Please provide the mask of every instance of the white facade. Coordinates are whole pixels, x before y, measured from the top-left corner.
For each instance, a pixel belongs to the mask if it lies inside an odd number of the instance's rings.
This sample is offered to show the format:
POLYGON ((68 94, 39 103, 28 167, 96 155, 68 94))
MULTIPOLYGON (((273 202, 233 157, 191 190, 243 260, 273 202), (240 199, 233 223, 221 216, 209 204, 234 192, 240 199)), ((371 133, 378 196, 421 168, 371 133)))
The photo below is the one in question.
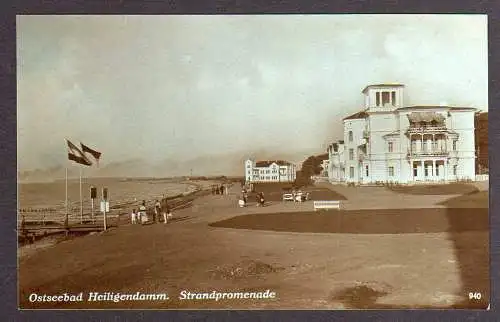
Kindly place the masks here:
POLYGON ((434 106, 421 106, 403 107, 403 85, 397 84, 368 85, 363 91, 365 98, 365 109, 344 119, 344 144, 337 147, 338 152, 333 152, 333 145, 329 146, 330 166, 329 172, 330 182, 341 181, 363 184, 389 182, 406 184, 411 183, 444 182, 462 180, 475 180, 474 115, 477 109, 466 107, 434 106))
POLYGON ((260 161, 256 162, 250 159, 245 161, 245 174, 246 182, 294 182, 296 178, 296 166, 289 162, 280 160, 272 161, 260 161))
POLYGON ((322 160, 321 166, 322 170, 320 176, 326 176, 324 177, 328 176, 329 161, 330 163, 329 159, 324 159, 326 160, 322 160))
POLYGON ((345 166, 344 145, 344 141, 340 139, 340 141, 330 144, 327 151, 329 157, 328 172, 328 178, 330 182, 340 182, 344 181, 345 177, 345 166))

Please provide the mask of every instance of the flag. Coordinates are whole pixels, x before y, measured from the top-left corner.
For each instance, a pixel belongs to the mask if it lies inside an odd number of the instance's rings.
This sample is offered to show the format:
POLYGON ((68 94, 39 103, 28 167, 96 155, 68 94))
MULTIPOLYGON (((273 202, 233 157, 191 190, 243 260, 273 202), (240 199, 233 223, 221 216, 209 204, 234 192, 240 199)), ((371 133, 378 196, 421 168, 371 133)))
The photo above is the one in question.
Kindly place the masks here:
POLYGON ((82 143, 80 143, 81 145, 81 150, 85 153, 90 153, 95 159, 98 162, 100 158, 101 154, 101 152, 96 151, 88 147, 82 143))
POLYGON ((68 140, 65 141, 67 141, 68 151, 68 159, 80 164, 90 166, 93 164, 92 163, 78 147, 68 140))

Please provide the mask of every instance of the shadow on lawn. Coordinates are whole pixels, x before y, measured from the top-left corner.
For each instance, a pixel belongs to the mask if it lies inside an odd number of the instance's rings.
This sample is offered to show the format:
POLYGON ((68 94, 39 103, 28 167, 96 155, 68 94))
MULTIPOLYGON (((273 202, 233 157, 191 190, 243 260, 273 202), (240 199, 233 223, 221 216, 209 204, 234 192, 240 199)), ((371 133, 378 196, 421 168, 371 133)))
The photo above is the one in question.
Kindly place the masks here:
POLYGON ((391 185, 393 186, 386 186, 386 188, 392 191, 397 193, 419 195, 461 195, 480 191, 474 185, 465 183, 451 183, 449 184, 421 185, 403 186, 391 185))
POLYGON ((261 213, 238 216, 209 224, 213 227, 290 232, 317 233, 372 234, 395 234, 452 232, 488 232, 488 211, 484 208, 426 208, 424 209, 377 209, 320 211, 272 213, 261 214, 261 213), (451 225, 448 217, 453 217, 451 225))
POLYGON ((449 240, 453 241, 455 253, 461 276, 462 287, 461 294, 466 299, 461 303, 459 303, 455 306, 466 308, 486 309, 489 303, 490 293, 490 265, 489 242, 489 218, 488 214, 489 196, 489 191, 477 191, 479 192, 470 193, 444 201, 441 204, 447 207, 446 211, 449 227, 449 240), (471 225, 480 222, 486 229, 476 232, 461 232, 454 228, 463 224, 454 214, 454 207, 472 208, 481 207, 480 212, 473 211, 467 219, 471 225), (481 299, 473 299, 469 300, 469 293, 481 293, 481 299))

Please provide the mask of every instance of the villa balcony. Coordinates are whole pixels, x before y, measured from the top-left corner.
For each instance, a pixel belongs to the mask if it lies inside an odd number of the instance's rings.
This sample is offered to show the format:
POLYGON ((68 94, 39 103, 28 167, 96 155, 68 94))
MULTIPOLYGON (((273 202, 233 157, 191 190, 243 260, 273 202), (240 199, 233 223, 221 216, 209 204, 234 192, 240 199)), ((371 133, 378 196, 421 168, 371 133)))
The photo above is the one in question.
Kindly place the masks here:
POLYGON ((413 150, 408 149, 407 156, 408 158, 417 157, 441 157, 448 156, 450 152, 447 150, 443 148, 444 149, 436 148, 427 148, 429 149, 417 150, 413 150))
POLYGON ((362 136, 363 138, 368 140, 369 138, 369 131, 365 130, 364 130, 362 134, 362 136))
POLYGON ((407 129, 406 133, 409 134, 418 134, 427 133, 425 134, 440 133, 445 132, 448 130, 446 126, 411 126, 407 129))

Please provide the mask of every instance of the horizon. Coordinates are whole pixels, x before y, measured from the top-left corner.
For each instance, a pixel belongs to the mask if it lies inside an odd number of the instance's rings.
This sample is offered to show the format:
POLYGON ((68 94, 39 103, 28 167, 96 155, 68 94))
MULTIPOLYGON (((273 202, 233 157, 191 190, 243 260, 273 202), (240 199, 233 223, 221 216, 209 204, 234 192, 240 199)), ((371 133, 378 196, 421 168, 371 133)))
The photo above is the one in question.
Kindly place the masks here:
POLYGON ((232 155, 227 164, 236 163, 236 154, 248 155, 262 153, 300 154, 304 151, 323 151, 329 143, 342 139, 342 118, 363 109, 362 88, 373 83, 401 83, 405 85, 405 105, 434 105, 469 106, 488 112, 487 15, 454 15, 299 15, 191 16, 17 16, 18 124, 18 172, 63 166, 67 160, 65 138, 76 144, 82 143, 102 153, 102 165, 145 159, 153 164, 169 161, 180 163, 200 159, 200 168, 219 170, 208 160, 210 156, 232 155))

